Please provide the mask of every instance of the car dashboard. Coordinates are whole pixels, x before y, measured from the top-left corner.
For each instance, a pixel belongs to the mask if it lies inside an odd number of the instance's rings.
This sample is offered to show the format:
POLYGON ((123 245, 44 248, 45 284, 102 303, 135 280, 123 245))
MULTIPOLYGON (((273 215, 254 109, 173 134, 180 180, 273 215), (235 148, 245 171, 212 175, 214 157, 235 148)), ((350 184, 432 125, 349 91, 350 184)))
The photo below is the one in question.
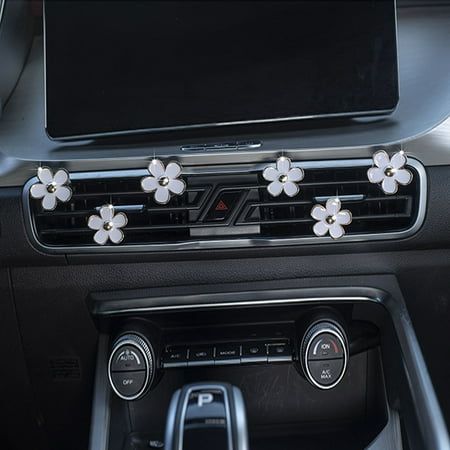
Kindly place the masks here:
MULTIPOLYGON (((250 450, 293 449, 377 449, 449 450, 450 392, 448 381, 450 367, 446 357, 450 311, 450 2, 396 1, 395 12, 399 103, 390 114, 337 115, 199 127, 55 138, 47 122, 53 108, 47 98, 53 82, 47 67, 50 23, 45 13, 52 1, 0 0, 0 335, 6 346, 0 372, 0 438, 4 449, 124 450, 157 448, 250 450)), ((117 122, 130 105, 117 104, 117 122)), ((80 50, 68 47, 67 59, 80 50)), ((75 77, 65 90, 77 89, 75 77)), ((106 13, 110 2, 98 2, 106 13)))

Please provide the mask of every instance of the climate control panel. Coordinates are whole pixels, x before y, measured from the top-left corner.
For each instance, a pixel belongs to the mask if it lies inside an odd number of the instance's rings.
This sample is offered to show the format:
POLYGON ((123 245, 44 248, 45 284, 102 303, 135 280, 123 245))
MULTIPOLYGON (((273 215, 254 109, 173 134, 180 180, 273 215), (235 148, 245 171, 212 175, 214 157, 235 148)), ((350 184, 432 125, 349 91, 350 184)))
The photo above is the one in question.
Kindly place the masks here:
POLYGON ((162 357, 162 365, 165 369, 185 367, 231 365, 284 362, 290 362, 293 360, 292 347, 288 339, 244 341, 220 343, 206 343, 198 345, 171 345, 166 347, 162 357))
POLYGON ((152 385, 158 370, 158 381, 164 376, 165 371, 180 370, 190 371, 189 377, 195 376, 195 368, 209 367, 261 365, 282 363, 295 365, 296 369, 315 387, 324 390, 331 389, 337 386, 345 375, 349 357, 349 346, 344 324, 338 315, 327 310, 307 316, 304 321, 255 326, 247 325, 237 332, 231 327, 219 327, 213 336, 211 330, 205 331, 196 328, 186 331, 172 328, 165 333, 141 323, 135 327, 140 332, 130 331, 122 333, 113 342, 110 353, 108 367, 108 376, 112 389, 122 400, 136 400, 144 396, 152 385))

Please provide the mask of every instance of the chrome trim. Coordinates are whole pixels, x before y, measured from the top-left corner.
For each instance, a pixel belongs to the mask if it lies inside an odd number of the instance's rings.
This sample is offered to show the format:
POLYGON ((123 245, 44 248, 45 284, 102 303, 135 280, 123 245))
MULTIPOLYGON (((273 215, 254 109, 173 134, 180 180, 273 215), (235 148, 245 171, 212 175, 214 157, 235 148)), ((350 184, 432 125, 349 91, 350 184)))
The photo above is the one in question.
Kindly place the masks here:
MULTIPOLYGON (((234 307, 288 305, 300 303, 333 302, 345 301, 352 302, 379 301, 366 296, 327 296, 321 297, 313 296, 315 297, 295 298, 282 299, 260 300, 226 301, 215 303, 205 303, 173 305, 157 306, 153 306, 138 308, 128 308, 116 309, 113 311, 96 313, 96 315, 105 317, 129 313, 133 314, 136 313, 162 312, 167 311, 180 311, 202 309, 208 309, 234 307)), ((198 299, 200 297, 209 298, 214 297, 214 293, 205 295, 187 296, 183 297, 187 300, 194 298, 198 299)), ((247 293, 252 295, 252 292, 247 293)))
MULTIPOLYGON (((362 194, 357 194, 355 195, 341 195, 339 196, 339 200, 344 201, 360 201, 364 200, 365 196, 362 194)), ((320 203, 325 202, 329 199, 334 197, 336 196, 316 196, 318 197, 314 197, 314 201, 320 203)))
POLYGON ((240 389, 232 386, 235 408, 236 428, 237 450, 249 450, 248 435, 247 417, 245 404, 242 393, 240 389))
MULTIPOLYGON (((383 240, 402 239, 413 235, 420 229, 424 221, 426 213, 427 187, 427 178, 425 169, 421 163, 415 159, 409 157, 408 165, 416 170, 419 177, 419 206, 416 220, 412 226, 406 230, 388 233, 375 233, 351 235, 346 234, 338 241, 334 241, 327 237, 317 237, 263 238, 259 237, 251 238, 232 238, 209 240, 196 240, 167 243, 140 244, 113 246, 96 246, 92 245, 76 247, 59 247, 42 244, 39 240, 36 231, 33 217, 31 213, 29 190, 32 184, 36 182, 36 178, 29 179, 23 189, 23 199, 25 218, 25 226, 31 241, 35 248, 45 253, 56 254, 73 253, 77 254, 96 253, 106 253, 172 251, 212 249, 224 249, 261 246, 283 246, 317 244, 325 244, 334 245, 338 242, 361 242, 383 240)), ((294 162, 292 167, 299 167, 304 170, 320 168, 372 167, 372 159, 345 159, 347 160, 309 161, 294 162)), ((234 165, 225 169, 221 166, 201 167, 186 168, 184 175, 209 174, 227 174, 248 172, 257 173, 264 169, 268 165, 259 163, 252 165, 234 165)), ((147 173, 146 169, 127 170, 71 173, 71 180, 96 179, 128 177, 141 177, 147 173)))
MULTIPOLYGON (((312 384, 320 389, 324 390, 328 390, 333 388, 339 384, 345 374, 347 367, 348 361, 347 346, 342 337, 337 331, 329 327, 320 329, 308 338, 308 342, 306 347, 303 361, 306 373, 308 379, 312 384), (314 339, 318 336, 326 333, 331 334, 335 336, 340 342, 343 349, 344 363, 341 374, 338 378, 333 384, 329 385, 323 385, 317 382, 316 381, 311 374, 308 362, 308 353, 311 345, 314 339)), ((318 325, 321 323, 319 322, 313 325, 314 326, 318 325)))
POLYGON ((3 14, 5 6, 5 0, 0 0, 0 25, 1 27, 3 16, 3 14))
POLYGON ((194 152, 198 153, 205 152, 226 151, 233 150, 248 150, 260 148, 262 145, 261 141, 250 140, 248 141, 224 142, 215 143, 197 144, 189 144, 181 146, 179 150, 186 152, 194 152))

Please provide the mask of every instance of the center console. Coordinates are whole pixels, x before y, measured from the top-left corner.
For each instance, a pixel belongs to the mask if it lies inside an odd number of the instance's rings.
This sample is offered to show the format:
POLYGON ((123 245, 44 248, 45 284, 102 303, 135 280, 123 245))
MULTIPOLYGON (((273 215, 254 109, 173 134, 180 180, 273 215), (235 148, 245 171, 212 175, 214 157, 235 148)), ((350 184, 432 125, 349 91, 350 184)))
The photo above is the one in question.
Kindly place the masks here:
MULTIPOLYGON (((163 297, 151 292, 131 291, 91 294, 89 305, 101 331, 99 346, 91 440, 91 449, 205 448, 198 442, 208 442, 209 437, 232 429, 236 420, 218 412, 226 409, 221 389, 239 392, 239 415, 247 425, 234 433, 248 440, 248 448, 253 450, 286 449, 439 449, 448 448, 448 437, 425 365, 394 277, 381 276, 370 279, 284 280, 284 289, 272 288, 253 290, 251 286, 230 285, 227 290, 211 287, 205 293, 198 287, 186 287, 163 297), (187 443, 174 448, 171 435, 195 436, 196 448, 187 443), (186 408, 193 416, 186 423, 179 396, 186 395, 186 408)), ((240 449, 236 441, 230 440, 227 448, 240 449)), ((231 393, 230 404, 235 401, 231 393)))

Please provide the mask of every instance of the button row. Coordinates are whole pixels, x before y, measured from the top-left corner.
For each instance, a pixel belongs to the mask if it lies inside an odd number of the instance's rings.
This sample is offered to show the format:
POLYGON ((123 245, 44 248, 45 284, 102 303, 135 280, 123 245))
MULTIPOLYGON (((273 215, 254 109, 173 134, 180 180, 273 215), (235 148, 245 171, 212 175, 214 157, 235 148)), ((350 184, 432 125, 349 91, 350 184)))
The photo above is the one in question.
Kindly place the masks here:
POLYGON ((265 342, 257 341, 239 344, 233 343, 227 344, 184 346, 178 346, 168 347, 163 356, 163 368, 221 365, 243 364, 250 363, 259 363, 292 361, 292 347, 286 342, 265 342))

